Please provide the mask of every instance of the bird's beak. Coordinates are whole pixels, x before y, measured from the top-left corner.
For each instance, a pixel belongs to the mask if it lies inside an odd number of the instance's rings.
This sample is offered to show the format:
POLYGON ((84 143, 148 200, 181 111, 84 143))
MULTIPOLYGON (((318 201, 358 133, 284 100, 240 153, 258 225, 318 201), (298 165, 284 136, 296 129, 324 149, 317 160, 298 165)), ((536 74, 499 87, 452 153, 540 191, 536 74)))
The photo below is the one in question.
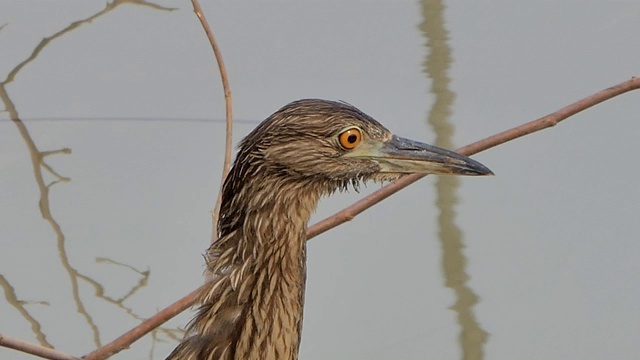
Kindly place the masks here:
POLYGON ((381 167, 380 172, 387 173, 410 173, 433 174, 478 175, 493 175, 492 171, 480 163, 470 158, 452 151, 427 144, 399 137, 394 135, 391 139, 376 146, 369 146, 369 158, 379 163, 381 167))

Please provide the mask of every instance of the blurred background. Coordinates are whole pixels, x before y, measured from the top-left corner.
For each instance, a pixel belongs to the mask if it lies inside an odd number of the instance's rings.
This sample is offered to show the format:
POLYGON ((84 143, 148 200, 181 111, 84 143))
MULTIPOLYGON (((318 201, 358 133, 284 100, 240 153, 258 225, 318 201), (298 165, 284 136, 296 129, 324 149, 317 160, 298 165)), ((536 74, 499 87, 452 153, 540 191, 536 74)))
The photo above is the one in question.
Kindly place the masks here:
MULTIPOLYGON (((224 96, 211 49, 189 1, 126 2, 11 0, 0 3, 0 214, 0 332, 80 356, 112 340, 203 283, 203 253, 210 239, 212 210, 220 183, 224 138, 224 96)), ((640 92, 631 92, 576 115, 552 129, 508 143, 474 156, 497 174, 488 178, 428 177, 344 225, 310 241, 305 315, 300 359, 636 359, 640 350, 640 240, 640 200, 639 179, 640 92)), ((235 116, 234 144, 263 119, 289 101, 312 97, 344 100, 362 109, 397 134, 453 149, 542 116, 600 90, 640 74, 639 22, 640 4, 636 1, 313 1, 203 1, 201 4, 218 40, 229 73, 235 116)), ((176 344, 192 313, 185 312, 113 359, 163 359, 176 344)), ((372 183, 360 193, 339 194, 322 202, 312 224, 380 187, 372 183)), ((0 347, 1 359, 32 359, 26 355, 0 347)))

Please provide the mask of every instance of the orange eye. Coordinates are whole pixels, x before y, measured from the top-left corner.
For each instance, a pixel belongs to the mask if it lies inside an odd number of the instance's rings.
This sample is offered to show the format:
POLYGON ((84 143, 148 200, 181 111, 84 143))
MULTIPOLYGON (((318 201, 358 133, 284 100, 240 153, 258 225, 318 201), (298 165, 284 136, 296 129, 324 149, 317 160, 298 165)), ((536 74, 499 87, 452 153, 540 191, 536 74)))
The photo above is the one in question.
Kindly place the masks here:
POLYGON ((359 129, 355 128, 352 128, 345 131, 339 135, 339 142, 341 146, 345 149, 349 150, 354 148, 361 142, 362 135, 359 129))

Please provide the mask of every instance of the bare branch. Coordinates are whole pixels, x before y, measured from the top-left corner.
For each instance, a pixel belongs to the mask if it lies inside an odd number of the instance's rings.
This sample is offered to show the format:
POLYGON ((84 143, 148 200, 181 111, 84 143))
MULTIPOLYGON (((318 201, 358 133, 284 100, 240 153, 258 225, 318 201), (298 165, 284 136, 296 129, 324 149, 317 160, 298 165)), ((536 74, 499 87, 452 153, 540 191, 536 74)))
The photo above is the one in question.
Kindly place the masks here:
POLYGON ((20 340, 15 338, 9 337, 0 333, 0 345, 9 348, 19 351, 37 356, 42 358, 54 360, 80 360, 80 359, 71 355, 56 350, 20 340))
MULTIPOLYGON (((576 102, 546 116, 486 138, 458 149, 459 153, 468 156, 518 138, 553 126, 575 114, 621 94, 640 88, 640 78, 632 77, 631 79, 594 94, 576 102)), ((345 222, 349 221, 362 212, 425 176, 418 174, 410 174, 395 181, 337 213, 315 224, 309 228, 307 234, 310 239, 345 222)))
MULTIPOLYGON (((640 89, 640 78, 632 77, 631 79, 587 97, 544 117, 486 138, 458 149, 459 154, 471 155, 543 129, 554 126, 563 120, 577 113, 614 97, 636 89, 640 89)), ((112 342, 83 357, 89 360, 103 359, 116 353, 126 348, 135 341, 181 312, 192 306, 201 288, 200 287, 112 342)), ((337 213, 317 223, 308 229, 306 238, 310 239, 343 223, 350 220, 367 209, 425 176, 414 174, 405 176, 393 182, 337 213)))
POLYGON ((85 360, 92 360, 105 359, 129 347, 134 342, 151 331, 191 306, 203 286, 195 290, 143 322, 131 330, 125 333, 113 341, 82 357, 85 360))

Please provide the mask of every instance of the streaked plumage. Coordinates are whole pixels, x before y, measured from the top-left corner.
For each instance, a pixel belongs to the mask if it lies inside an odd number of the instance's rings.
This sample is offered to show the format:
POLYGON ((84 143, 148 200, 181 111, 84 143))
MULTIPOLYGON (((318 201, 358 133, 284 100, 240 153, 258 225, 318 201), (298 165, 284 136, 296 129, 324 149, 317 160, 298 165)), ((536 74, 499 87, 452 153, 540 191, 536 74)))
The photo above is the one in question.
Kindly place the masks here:
POLYGON ((206 251, 207 266, 216 277, 200 295, 197 314, 189 325, 185 339, 167 358, 177 360, 232 359, 236 360, 273 359, 297 359, 301 335, 306 269, 306 229, 309 218, 321 197, 368 180, 380 181, 393 179, 410 172, 479 175, 492 174, 485 166, 459 154, 394 136, 378 122, 350 105, 339 102, 309 99, 290 103, 266 119, 241 142, 234 164, 224 183, 218 240, 206 251))

